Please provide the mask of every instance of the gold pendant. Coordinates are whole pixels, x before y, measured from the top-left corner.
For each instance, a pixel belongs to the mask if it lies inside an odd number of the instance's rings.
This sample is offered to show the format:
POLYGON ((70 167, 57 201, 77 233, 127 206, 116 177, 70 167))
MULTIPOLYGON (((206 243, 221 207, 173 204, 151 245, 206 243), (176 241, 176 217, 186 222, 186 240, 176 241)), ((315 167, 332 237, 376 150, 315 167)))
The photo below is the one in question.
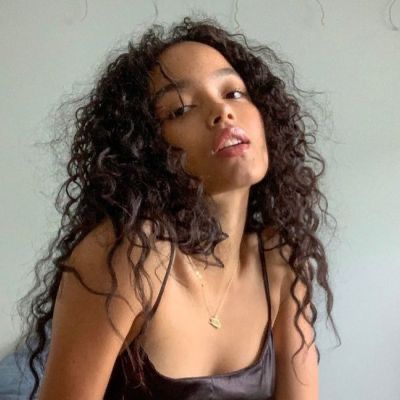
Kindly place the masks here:
POLYGON ((217 329, 221 328, 222 325, 218 317, 216 316, 212 317, 210 317, 209 322, 213 327, 217 329))

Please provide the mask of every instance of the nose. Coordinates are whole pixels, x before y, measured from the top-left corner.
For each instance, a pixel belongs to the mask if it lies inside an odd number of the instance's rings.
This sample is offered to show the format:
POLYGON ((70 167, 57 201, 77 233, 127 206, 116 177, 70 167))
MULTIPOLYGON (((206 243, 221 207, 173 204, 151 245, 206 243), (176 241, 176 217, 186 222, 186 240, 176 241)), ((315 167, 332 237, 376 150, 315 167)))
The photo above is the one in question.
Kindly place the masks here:
POLYGON ((212 109, 210 113, 208 123, 211 128, 218 125, 219 124, 223 124, 224 122, 225 121, 230 120, 230 121, 234 120, 234 115, 230 107, 225 103, 216 103, 212 109))

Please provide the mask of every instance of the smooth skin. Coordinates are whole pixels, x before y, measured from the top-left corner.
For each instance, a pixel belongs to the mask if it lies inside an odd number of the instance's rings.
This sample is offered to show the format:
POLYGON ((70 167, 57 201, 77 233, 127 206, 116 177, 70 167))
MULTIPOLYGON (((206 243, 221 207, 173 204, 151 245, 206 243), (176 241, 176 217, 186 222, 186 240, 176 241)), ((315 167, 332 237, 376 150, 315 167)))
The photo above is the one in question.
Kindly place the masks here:
MULTIPOLYGON (((207 286, 206 296, 211 304, 215 304, 235 270, 232 290, 245 275, 248 250, 254 251, 254 236, 250 238, 243 234, 247 204, 250 187, 264 178, 268 168, 268 158, 263 121, 257 109, 247 94, 245 84, 236 73, 216 73, 233 67, 218 51, 206 45, 194 42, 184 42, 168 48, 159 59, 169 76, 176 80, 186 80, 190 85, 180 90, 186 108, 176 111, 182 106, 175 90, 158 99, 156 112, 163 121, 163 135, 167 141, 185 149, 188 155, 186 169, 202 178, 206 190, 216 203, 221 226, 230 237, 216 247, 216 254, 224 261, 225 269, 209 268, 203 273, 207 286), (216 131, 227 124, 237 125, 245 130, 251 141, 249 150, 237 158, 221 160, 210 153, 216 131)), ((40 392, 40 400, 57 399, 61 400, 74 399, 98 400, 103 398, 116 359, 123 343, 110 326, 105 309, 104 298, 90 293, 70 274, 65 274, 60 287, 53 318, 53 329, 49 357, 40 392)), ((294 373, 290 358, 300 346, 301 338, 293 324, 297 306, 289 291, 294 275, 276 250, 265 253, 269 270, 273 309, 272 321, 276 358, 276 400, 318 400, 318 368, 315 344, 307 352, 305 347, 293 361, 300 383, 294 373)), ((109 291, 110 285, 106 262, 106 254, 113 239, 111 222, 105 221, 85 238, 75 249, 69 261, 81 274, 88 285, 102 291, 109 291)), ((131 341, 137 333, 132 329, 140 315, 141 308, 132 290, 130 266, 125 258, 127 242, 118 252, 114 264, 118 282, 118 293, 127 299, 129 307, 119 299, 114 299, 110 311, 113 322, 123 337, 131 341)), ((190 267, 181 259, 175 272, 193 293, 198 282, 188 271, 190 267)), ((158 67, 152 73, 153 95, 169 83, 158 67)), ((298 321, 308 344, 312 342, 313 331, 302 316, 298 321)), ((151 251, 144 266, 150 274, 159 260, 156 251, 151 251)), ((272 247, 277 239, 275 235, 265 232, 266 247, 272 247)), ((297 284, 296 297, 301 301, 306 289, 297 284)), ((156 243, 161 253, 167 254, 165 244, 156 243)), ((134 262, 139 258, 137 248, 131 256, 134 262)), ((192 296, 201 304, 201 296, 192 296)))

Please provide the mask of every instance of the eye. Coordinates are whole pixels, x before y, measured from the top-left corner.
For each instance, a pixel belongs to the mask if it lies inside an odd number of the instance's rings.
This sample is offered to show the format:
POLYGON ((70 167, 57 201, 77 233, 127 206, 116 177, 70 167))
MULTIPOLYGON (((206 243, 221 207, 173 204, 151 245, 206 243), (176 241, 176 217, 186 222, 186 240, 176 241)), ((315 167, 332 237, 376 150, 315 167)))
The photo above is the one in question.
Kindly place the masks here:
POLYGON ((183 106, 178 108, 172 111, 167 115, 167 119, 173 119, 181 117, 184 115, 186 109, 189 109, 194 106, 189 105, 185 105, 183 106))
POLYGON ((234 89, 230 91, 229 91, 227 95, 231 94, 232 93, 240 93, 241 96, 238 98, 242 97, 246 97, 247 96, 247 92, 244 90, 237 88, 235 89, 234 89))
MULTIPOLYGON (((171 120, 179 118, 184 116, 189 109, 195 107, 194 105, 184 105, 172 111, 167 114, 166 119, 171 120)), ((240 95, 239 97, 235 97, 233 98, 238 99, 244 97, 248 97, 247 91, 239 88, 235 88, 227 93, 227 97, 228 96, 233 93, 239 93, 240 95)))

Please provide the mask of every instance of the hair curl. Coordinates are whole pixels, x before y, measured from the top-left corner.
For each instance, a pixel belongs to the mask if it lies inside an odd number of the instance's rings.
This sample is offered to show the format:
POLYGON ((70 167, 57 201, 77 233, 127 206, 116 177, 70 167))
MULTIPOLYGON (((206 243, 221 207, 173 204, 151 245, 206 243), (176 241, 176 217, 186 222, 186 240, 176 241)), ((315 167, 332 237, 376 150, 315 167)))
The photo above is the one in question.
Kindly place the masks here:
MULTIPOLYGON (((161 124, 155 117, 149 89, 149 72, 154 68, 161 53, 171 45, 187 40, 201 42, 218 50, 241 76, 268 129, 266 136, 269 158, 269 169, 265 177, 250 188, 245 228, 245 233, 260 232, 272 227, 279 237, 280 253, 297 277, 289 289, 298 306, 294 324, 302 339, 302 344, 292 358, 304 347, 305 339, 297 321, 302 313, 314 330, 314 343, 316 335, 314 325, 318 312, 312 300, 314 276, 326 293, 327 314, 338 337, 337 331, 331 316, 333 297, 328 281, 328 266, 324 247, 316 233, 322 219, 328 215, 326 198, 317 187, 325 168, 325 161, 315 149, 316 131, 306 125, 307 118, 318 127, 316 120, 301 108, 297 94, 306 93, 296 87, 292 64, 283 61, 267 46, 251 46, 242 34, 230 34, 213 18, 198 20, 186 17, 182 22, 172 25, 166 34, 162 26, 154 25, 145 32, 136 45, 129 41, 127 51, 117 56, 102 73, 96 85, 75 112, 74 131, 67 168, 68 177, 59 190, 55 201, 56 209, 62 214, 61 225, 45 256, 35 264, 36 281, 34 287, 20 300, 19 311, 25 322, 24 340, 30 351, 29 365, 36 381, 29 399, 33 399, 39 385, 50 338, 49 334, 56 297, 63 272, 78 273, 64 263, 75 247, 91 231, 106 219, 112 222, 116 240, 111 249, 108 264, 113 286, 109 293, 104 293, 108 314, 110 302, 117 289, 112 256, 125 238, 129 238, 128 260, 136 238, 140 238, 142 253, 137 265, 131 262, 135 285, 135 293, 143 306, 145 321, 141 333, 117 360, 124 368, 134 357, 136 377, 145 388, 138 340, 146 329, 150 315, 150 304, 143 291, 144 263, 151 247, 151 239, 142 228, 145 221, 152 221, 154 238, 169 241, 173 250, 176 244, 184 254, 213 255, 215 246, 227 237, 210 211, 210 202, 199 179, 186 173, 183 168, 185 152, 170 145, 161 136, 161 124), (299 281, 305 284, 307 291, 302 303, 295 297, 294 290, 299 281), (288 244, 293 251, 287 259, 282 250, 288 244), (311 319, 303 312, 309 304, 312 311, 311 319), (278 73, 287 73, 285 66, 290 69, 286 82, 278 73), (289 93, 288 84, 295 93, 289 93)), ((119 394, 113 393, 113 399, 122 398, 124 387, 119 394)))

